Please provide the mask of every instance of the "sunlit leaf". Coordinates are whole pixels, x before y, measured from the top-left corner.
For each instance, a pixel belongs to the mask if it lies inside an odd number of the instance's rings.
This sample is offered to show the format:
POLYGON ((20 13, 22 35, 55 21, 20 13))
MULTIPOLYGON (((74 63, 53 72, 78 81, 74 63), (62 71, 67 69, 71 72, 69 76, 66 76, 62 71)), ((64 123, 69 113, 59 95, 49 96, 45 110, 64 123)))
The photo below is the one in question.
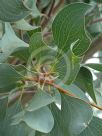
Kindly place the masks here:
POLYGON ((95 70, 102 72, 102 64, 100 63, 89 63, 84 65, 87 66, 95 70))
POLYGON ((52 26, 52 30, 54 39, 59 49, 65 51, 63 52, 67 52, 71 45, 71 44, 77 40, 78 40, 78 42, 74 48, 73 47, 73 52, 77 55, 79 56, 85 53, 85 52, 88 48, 90 43, 90 41, 87 35, 86 34, 84 25, 85 25, 84 17, 88 9, 90 9, 91 6, 84 3, 74 3, 76 4, 71 4, 62 9, 55 18, 55 19, 52 26))
POLYGON ((30 25, 30 24, 23 19, 22 20, 15 22, 14 28, 15 26, 17 29, 24 30, 28 31, 38 29, 40 27, 30 25))

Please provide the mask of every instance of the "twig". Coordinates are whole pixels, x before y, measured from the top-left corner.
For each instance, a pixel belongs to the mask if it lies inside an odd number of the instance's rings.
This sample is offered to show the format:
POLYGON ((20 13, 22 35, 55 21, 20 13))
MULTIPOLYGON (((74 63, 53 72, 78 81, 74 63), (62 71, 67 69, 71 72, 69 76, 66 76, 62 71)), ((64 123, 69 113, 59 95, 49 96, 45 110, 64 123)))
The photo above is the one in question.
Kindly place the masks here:
POLYGON ((85 61, 87 60, 93 56, 93 54, 102 49, 102 35, 99 35, 101 36, 97 36, 99 37, 93 41, 89 49, 85 54, 83 59, 83 63, 87 62, 85 61))
POLYGON ((64 4, 65 0, 59 0, 59 2, 53 9, 52 13, 55 14, 59 7, 64 4))
POLYGON ((94 24, 97 23, 102 22, 102 18, 96 20, 94 20, 90 22, 90 24, 94 24))
POLYGON ((23 40, 23 31, 21 30, 19 30, 19 35, 22 40, 23 40))
POLYGON ((55 2, 55 0, 53 0, 52 3, 52 4, 49 11, 47 15, 48 18, 45 18, 42 22, 41 24, 42 28, 46 28, 45 27, 48 23, 50 19, 52 12, 55 2))
MULTIPOLYGON (((45 83, 46 84, 50 85, 54 87, 60 91, 60 92, 72 97, 79 99, 85 102, 93 107, 98 108, 96 109, 102 110, 102 107, 100 107, 92 103, 88 102, 85 101, 81 99, 74 94, 72 93, 68 90, 66 90, 61 87, 53 82, 49 81, 46 80, 45 83)), ((43 80, 39 80, 38 78, 26 77, 26 80, 31 81, 35 81, 36 82, 40 81, 40 85, 41 84, 45 81, 43 80)))

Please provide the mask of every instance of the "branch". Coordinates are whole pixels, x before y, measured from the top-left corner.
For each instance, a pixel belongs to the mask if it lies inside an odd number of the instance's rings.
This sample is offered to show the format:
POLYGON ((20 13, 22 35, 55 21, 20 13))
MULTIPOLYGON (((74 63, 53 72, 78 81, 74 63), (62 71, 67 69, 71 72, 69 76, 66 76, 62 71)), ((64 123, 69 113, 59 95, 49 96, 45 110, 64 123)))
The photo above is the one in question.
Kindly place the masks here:
POLYGON ((53 0, 49 11, 47 15, 47 18, 44 19, 41 24, 42 28, 46 28, 45 27, 48 23, 50 19, 53 9, 55 2, 55 0, 53 0))
POLYGON ((88 102, 85 101, 81 99, 74 94, 72 93, 68 90, 66 90, 61 87, 53 82, 54 81, 44 80, 43 79, 39 80, 38 78, 26 77, 27 82, 28 81, 31 81, 40 82, 38 83, 43 84, 44 83, 54 87, 60 91, 60 92, 72 97, 79 99, 92 106, 93 107, 98 108, 96 109, 102 110, 102 107, 100 107, 92 103, 88 102))
POLYGON ((53 9, 52 13, 55 14, 59 7, 64 4, 65 0, 59 0, 59 2, 53 9))
POLYGON ((94 20, 90 22, 91 25, 97 23, 102 22, 102 18, 99 19, 95 20, 94 20))
POLYGON ((93 54, 100 50, 102 50, 102 36, 100 35, 99 37, 92 42, 91 46, 87 52, 86 51, 85 55, 83 59, 83 63, 84 63, 93 56, 93 54))

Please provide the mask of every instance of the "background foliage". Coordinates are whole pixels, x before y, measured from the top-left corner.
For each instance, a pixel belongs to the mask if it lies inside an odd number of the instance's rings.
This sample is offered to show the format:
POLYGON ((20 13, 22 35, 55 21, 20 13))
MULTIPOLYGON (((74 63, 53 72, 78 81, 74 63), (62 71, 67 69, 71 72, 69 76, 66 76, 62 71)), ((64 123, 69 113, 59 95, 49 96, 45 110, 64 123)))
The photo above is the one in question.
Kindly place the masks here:
POLYGON ((102 0, 30 0, 0 0, 0 136, 11 136, 12 134, 15 136, 84 136, 102 136, 102 72, 102 4, 102 0))

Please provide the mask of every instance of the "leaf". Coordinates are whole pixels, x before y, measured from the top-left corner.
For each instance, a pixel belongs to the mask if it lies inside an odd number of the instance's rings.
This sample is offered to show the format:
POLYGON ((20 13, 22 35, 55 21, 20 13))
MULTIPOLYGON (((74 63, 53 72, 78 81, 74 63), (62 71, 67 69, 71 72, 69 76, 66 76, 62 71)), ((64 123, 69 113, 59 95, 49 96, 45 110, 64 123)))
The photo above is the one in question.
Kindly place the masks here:
MULTIPOLYGON (((67 134, 67 133, 63 131, 61 119, 61 112, 57 107, 56 105, 52 104, 51 104, 50 108, 54 118, 54 126, 52 130, 47 136, 70 136, 68 135, 67 134)), ((39 134, 38 136, 40 136, 39 134)), ((42 134, 41 136, 43 136, 42 134)))
POLYGON ((29 31, 38 29, 40 27, 36 26, 32 26, 27 22, 23 19, 21 20, 20 20, 16 22, 15 23, 14 27, 18 28, 17 29, 29 31))
POLYGON ((96 99, 94 91, 93 80, 92 75, 90 71, 91 70, 86 69, 88 68, 82 67, 81 68, 77 76, 75 83, 84 91, 88 93, 95 103, 96 101, 96 99))
POLYGON ((27 7, 24 3, 23 0, 6 0, 8 1, 1 0, 0 3, 0 20, 7 22, 14 22, 19 20, 27 16, 31 11, 28 7, 27 9, 27 7))
POLYGON ((36 50, 40 50, 40 48, 43 49, 41 48, 47 46, 44 42, 42 38, 42 36, 41 32, 37 32, 35 33, 31 36, 29 44, 30 46, 29 50, 31 51, 29 52, 32 52, 36 50))
POLYGON ((13 51, 19 47, 28 47, 28 44, 23 41, 16 36, 15 33, 12 28, 10 24, 9 23, 5 23, 5 33, 1 40, 0 41, 0 47, 3 53, 0 53, 0 62, 2 62, 6 60, 9 56, 12 52, 13 54, 13 51))
POLYGON ((74 134, 77 135, 81 133, 86 127, 86 123, 87 125, 91 120, 93 116, 93 113, 91 108, 90 105, 89 105, 83 101, 79 99, 70 97, 64 94, 62 94, 62 103, 61 107, 62 107, 61 111, 61 115, 62 119, 61 121, 64 126, 64 127, 62 126, 64 131, 67 135, 66 136, 69 134, 69 135, 73 136, 74 134))
POLYGON ((85 130, 79 135, 77 136, 101 136, 102 134, 102 119, 96 118, 98 117, 93 117, 91 122, 88 124, 87 125, 85 130))
POLYGON ((25 122, 29 127, 35 130, 37 130, 41 132, 47 133, 50 132, 53 127, 54 123, 54 120, 52 115, 51 112, 48 107, 44 107, 42 108, 41 108, 38 110, 31 112, 22 112, 14 116, 14 119, 13 124, 15 125, 21 122, 25 122))
POLYGON ((4 89, 10 86, 13 86, 14 88, 14 86, 17 82, 18 81, 23 79, 22 75, 19 74, 12 66, 13 65, 6 64, 2 64, 4 63, 0 64, 0 89, 4 89))
POLYGON ((100 62, 99 64, 95 63, 90 63, 86 64, 83 66, 87 66, 95 70, 102 72, 102 64, 100 62))
POLYGON ((0 98, 0 121, 3 120, 4 120, 6 114, 6 110, 8 101, 8 98, 6 97, 4 98, 0 98))
MULTIPOLYGON (((97 105, 101 107, 102 107, 102 97, 101 92, 96 90, 95 93, 96 98, 97 102, 97 105)), ((101 91, 101 88, 100 89, 101 91)))
POLYGON ((42 7, 43 8, 47 8, 45 7, 49 6, 50 2, 50 0, 42 0, 40 5, 40 9, 42 7))
POLYGON ((43 41, 42 37, 41 32, 37 32, 35 33, 31 36, 29 44, 30 46, 29 50, 31 54, 30 58, 29 59, 29 64, 32 59, 33 61, 33 58, 36 58, 37 64, 43 64, 48 61, 52 62, 52 64, 56 54, 56 51, 54 49, 46 45, 47 44, 43 41))
POLYGON ((36 18, 40 16, 41 16, 41 14, 37 7, 36 8, 36 4, 37 0, 27 0, 26 5, 27 3, 28 7, 32 9, 32 14, 34 18, 36 18))
MULTIPOLYGON (((5 105, 2 105, 2 110, 5 111, 6 111, 6 115, 4 119, 2 121, 0 118, 0 136, 11 136, 13 134, 16 136, 21 136, 19 135, 23 136, 27 135, 28 136, 29 133, 27 132, 27 128, 25 129, 21 124, 16 126, 12 126, 11 124, 11 120, 12 116, 13 116, 18 113, 21 109, 21 108, 18 102, 12 105, 12 106, 8 108, 7 105, 3 104, 5 105)), ((0 116, 2 113, 2 111, 0 111, 0 116)))
POLYGON ((3 32, 3 25, 1 21, 0 23, 0 40, 2 38, 3 32))
POLYGON ((28 59, 30 55, 29 51, 29 47, 19 47, 16 49, 15 50, 11 55, 12 55, 26 62, 27 62, 28 59))
POLYGON ((63 52, 67 52, 71 45, 71 44, 77 40, 78 40, 78 43, 74 46, 73 50, 74 54, 80 56, 85 53, 88 48, 89 48, 90 40, 86 34, 85 29, 85 23, 84 18, 85 14, 91 7, 90 5, 83 3, 74 3, 76 4, 71 4, 67 6, 59 12, 57 16, 56 16, 52 25, 52 29, 53 35, 55 41, 58 46, 59 49, 65 51, 63 52))
POLYGON ((62 106, 61 111, 53 104, 51 104, 50 108, 52 112, 54 118, 55 124, 54 122, 54 127, 50 133, 46 135, 47 134, 42 134, 42 133, 38 135, 36 133, 36 136, 44 136, 42 135, 47 136, 72 136, 77 135, 79 136, 80 133, 84 131, 83 130, 87 128, 87 124, 89 124, 90 123, 93 116, 92 110, 90 106, 84 102, 78 99, 67 96, 62 94, 62 106))
POLYGON ((54 64, 54 70, 58 73, 58 77, 62 80, 63 80, 64 83, 71 84, 73 82, 74 82, 75 79, 80 69, 80 63, 82 59, 81 57, 75 56, 73 52, 71 50, 66 54, 64 54, 59 57, 55 57, 57 58, 54 64))
MULTIPOLYGON (((86 127, 87 129, 87 124, 89 124, 93 116, 93 113, 91 108, 88 104, 83 101, 76 98, 70 97, 64 94, 62 94, 62 101, 61 110, 60 110, 53 104, 51 104, 50 108, 52 112, 54 119, 55 122, 54 127, 50 133, 46 135, 49 136, 72 136, 76 135, 75 136, 80 134, 86 127)), ((42 136, 45 134, 40 135, 42 136)), ((38 136, 40 136, 39 134, 38 136)))
POLYGON ((56 96, 58 92, 57 93, 57 89, 54 95, 52 97, 51 94, 42 90, 38 90, 32 99, 27 103, 26 108, 27 111, 34 111, 39 109, 43 107, 48 105, 53 102, 56 102, 57 97, 56 99, 57 96, 56 96))
POLYGON ((25 76, 27 72, 27 68, 23 65, 21 64, 17 64, 19 65, 12 65, 12 69, 13 67, 17 72, 23 76, 25 76))

